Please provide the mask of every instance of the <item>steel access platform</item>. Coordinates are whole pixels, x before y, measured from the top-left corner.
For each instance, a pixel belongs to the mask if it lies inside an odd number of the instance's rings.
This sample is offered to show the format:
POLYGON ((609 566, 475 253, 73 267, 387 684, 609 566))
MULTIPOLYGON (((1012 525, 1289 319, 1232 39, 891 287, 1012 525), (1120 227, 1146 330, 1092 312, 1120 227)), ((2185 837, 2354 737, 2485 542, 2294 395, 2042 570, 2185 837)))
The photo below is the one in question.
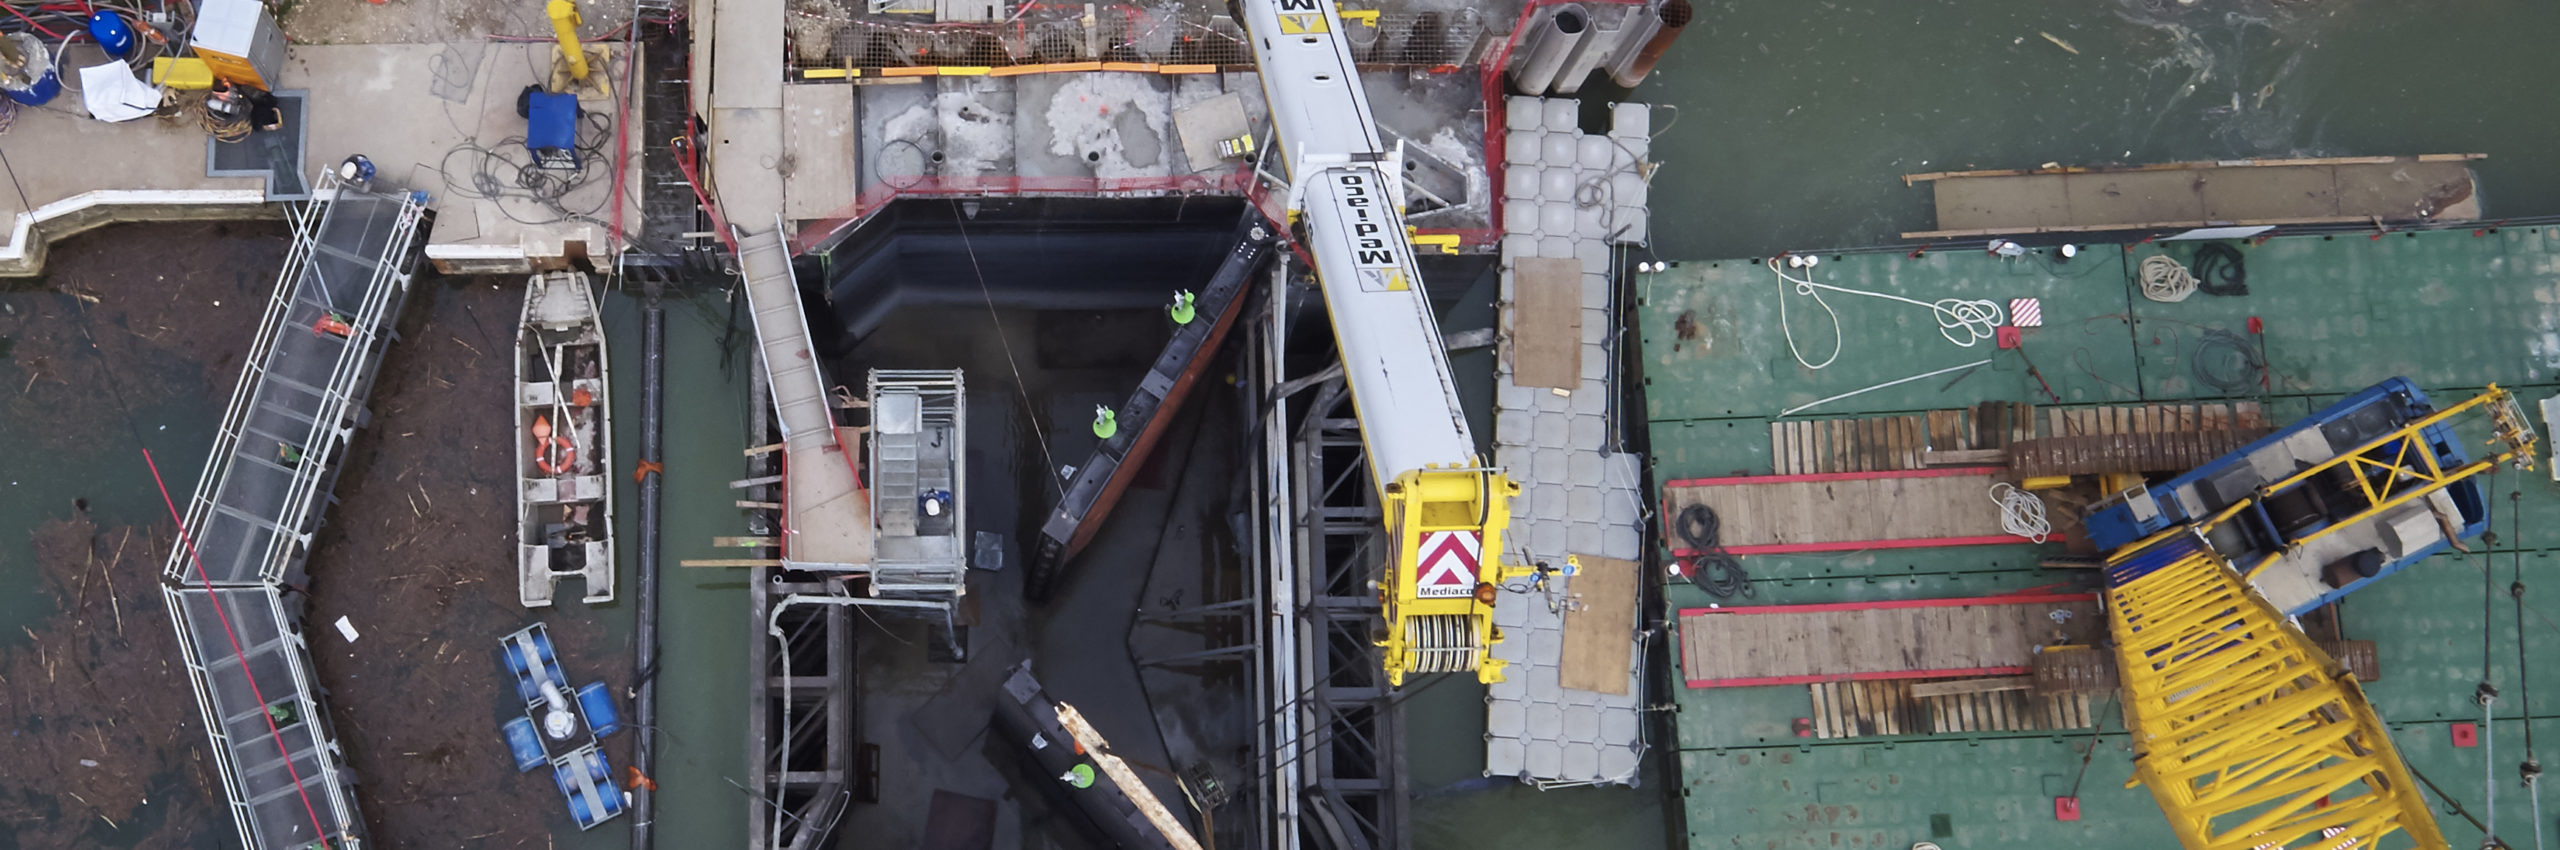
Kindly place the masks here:
POLYGON ((349 440, 368 417, 363 407, 409 292, 427 219, 424 193, 383 193, 322 176, 310 201, 289 208, 294 241, 183 521, 181 543, 167 555, 163 591, 237 829, 246 848, 359 847, 364 832, 343 759, 312 680, 302 596, 285 592, 302 581, 308 553, 349 440))

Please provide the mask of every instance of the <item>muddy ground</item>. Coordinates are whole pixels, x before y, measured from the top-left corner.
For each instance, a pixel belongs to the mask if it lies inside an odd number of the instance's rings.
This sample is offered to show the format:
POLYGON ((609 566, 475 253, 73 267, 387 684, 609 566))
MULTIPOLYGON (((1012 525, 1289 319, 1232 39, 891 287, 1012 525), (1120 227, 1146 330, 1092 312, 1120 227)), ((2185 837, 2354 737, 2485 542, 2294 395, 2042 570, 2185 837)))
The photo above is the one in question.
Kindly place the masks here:
MULTIPOLYGON (((389 847, 549 847, 555 827, 574 832, 546 776, 515 774, 497 732, 511 689, 493 657, 496 638, 534 620, 513 595, 508 357, 523 290, 514 280, 424 281, 410 304, 370 405, 374 419, 354 440, 327 524, 314 541, 307 636, 373 840, 389 847), (344 614, 362 633, 352 645, 325 624, 344 614)), ((0 770, 0 837, 26 847, 100 846, 185 847, 234 842, 198 715, 155 582, 174 535, 169 521, 107 527, 68 504, 31 533, 45 590, 60 600, 59 614, 27 630, 30 643, 0 650, 0 717, 12 737, 5 752, 32 754, 0 770)), ((141 443, 126 411, 186 392, 216 412, 230 396, 246 346, 288 246, 280 224, 114 226, 56 246, 45 279, 0 283, 68 295, 10 298, 0 337, 28 383, 0 390, 32 432, 8 436, 38 450, 116 450, 141 443)), ((573 604, 544 618, 578 682, 601 677, 620 695, 628 683, 628 649, 573 604)), ((192 470, 164 470, 178 499, 194 487, 192 470)), ((627 764, 629 734, 606 744, 612 763, 627 764)))

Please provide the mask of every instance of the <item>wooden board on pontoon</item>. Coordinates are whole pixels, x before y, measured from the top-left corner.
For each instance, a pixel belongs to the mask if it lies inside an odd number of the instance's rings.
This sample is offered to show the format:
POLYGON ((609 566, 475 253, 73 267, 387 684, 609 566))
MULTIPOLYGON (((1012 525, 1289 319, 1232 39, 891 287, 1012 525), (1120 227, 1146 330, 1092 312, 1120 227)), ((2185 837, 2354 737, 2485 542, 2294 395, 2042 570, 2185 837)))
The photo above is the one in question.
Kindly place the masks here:
POLYGON ((2008 675, 2028 674, 2035 646, 2060 638, 2069 643, 2088 643, 2103 629, 2094 598, 2087 594, 2021 594, 2005 596, 1790 606, 1766 606, 1681 610, 1678 622, 1682 673, 1689 687, 1717 687, 1805 683, 1857 679, 2008 675))
POLYGON ((1564 614, 1559 683, 1564 687, 1616 695, 1627 694, 1634 663, 1634 635, 1639 569, 1634 561, 1581 555, 1575 558, 1581 569, 1569 580, 1568 590, 1580 605, 1564 614))
POLYGON ((1973 545, 2023 541, 2002 531, 1998 506, 1987 495, 1996 467, 1964 467, 1890 472, 1679 480, 1666 485, 1663 505, 1675 553, 1689 554, 1691 546, 1680 533, 1679 517, 1692 505, 1705 505, 1718 519, 1721 546, 1737 554, 1867 549, 1933 545, 1973 545))

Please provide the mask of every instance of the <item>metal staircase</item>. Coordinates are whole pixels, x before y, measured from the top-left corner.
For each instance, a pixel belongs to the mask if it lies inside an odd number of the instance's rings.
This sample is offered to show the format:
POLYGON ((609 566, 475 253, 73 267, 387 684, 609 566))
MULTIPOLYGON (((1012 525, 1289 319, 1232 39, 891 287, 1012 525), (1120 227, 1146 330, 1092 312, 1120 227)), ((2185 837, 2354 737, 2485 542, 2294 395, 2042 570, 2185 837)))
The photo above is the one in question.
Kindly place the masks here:
POLYGON ((2192 529, 2166 531, 2109 558, 2107 596, 2121 674, 2125 720, 2136 746, 2134 781, 2149 788, 2185 847, 2195 850, 2248 850, 2265 847, 2371 847, 2383 836, 2402 831, 2421 848, 2446 847, 2418 789, 2354 676, 2269 605, 2192 529))
POLYGON ((773 230, 736 236, 738 260, 770 392, 785 449, 784 496, 786 529, 782 560, 796 569, 853 569, 872 562, 870 511, 838 432, 826 391, 827 383, 811 342, 787 242, 788 229, 777 215, 773 230))

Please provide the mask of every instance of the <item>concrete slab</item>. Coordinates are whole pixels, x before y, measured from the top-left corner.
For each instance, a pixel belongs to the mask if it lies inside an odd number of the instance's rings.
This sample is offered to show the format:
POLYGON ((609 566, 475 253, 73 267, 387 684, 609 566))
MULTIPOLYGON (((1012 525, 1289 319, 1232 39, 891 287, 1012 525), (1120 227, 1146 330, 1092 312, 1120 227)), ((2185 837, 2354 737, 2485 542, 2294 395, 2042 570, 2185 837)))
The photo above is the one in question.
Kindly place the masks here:
POLYGON ((796 221, 834 215, 856 203, 860 186, 858 167, 858 133, 853 86, 845 83, 787 85, 783 91, 786 139, 786 163, 785 216, 796 221))

